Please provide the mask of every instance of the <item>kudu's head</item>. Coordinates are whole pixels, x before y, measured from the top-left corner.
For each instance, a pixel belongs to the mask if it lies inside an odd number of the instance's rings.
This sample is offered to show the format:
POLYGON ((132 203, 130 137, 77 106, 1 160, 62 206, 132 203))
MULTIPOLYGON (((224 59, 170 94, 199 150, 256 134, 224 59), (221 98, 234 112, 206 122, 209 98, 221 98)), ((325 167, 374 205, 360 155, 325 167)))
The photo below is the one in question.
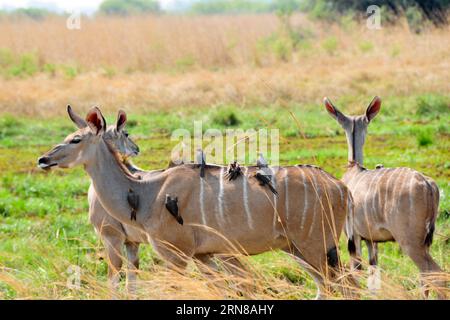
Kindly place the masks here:
POLYGON ((88 113, 85 120, 73 112, 69 105, 67 109, 70 118, 79 129, 66 137, 62 143, 56 146, 38 159, 38 166, 43 169, 49 169, 54 166, 66 168, 88 163, 94 155, 96 146, 102 139, 106 142, 122 155, 126 157, 135 156, 139 153, 139 148, 129 137, 127 131, 124 129, 127 119, 125 112, 120 110, 118 115, 116 124, 107 127, 106 122, 100 110, 96 107, 92 108, 88 113))
POLYGON ((377 115, 381 107, 381 99, 376 96, 368 106, 365 114, 356 116, 348 116, 339 111, 328 98, 324 97, 324 104, 329 114, 342 126, 345 131, 346 136, 349 149, 348 158, 349 161, 355 161, 362 165, 363 163, 363 147, 366 138, 367 128, 372 119, 377 115))

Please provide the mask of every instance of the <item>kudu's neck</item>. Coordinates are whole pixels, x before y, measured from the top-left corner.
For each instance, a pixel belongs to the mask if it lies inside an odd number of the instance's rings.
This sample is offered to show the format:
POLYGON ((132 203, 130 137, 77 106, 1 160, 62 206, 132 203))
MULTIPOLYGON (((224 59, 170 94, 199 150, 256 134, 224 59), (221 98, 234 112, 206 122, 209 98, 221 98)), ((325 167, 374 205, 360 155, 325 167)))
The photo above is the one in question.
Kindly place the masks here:
POLYGON ((120 166, 119 162, 108 148, 109 148, 102 139, 96 149, 94 160, 90 163, 85 165, 85 168, 92 180, 93 185, 103 207, 107 210, 109 214, 123 223, 130 224, 135 224, 130 218, 131 209, 127 201, 127 196, 130 189, 139 196, 140 204, 137 217, 137 225, 139 226, 143 219, 143 214, 139 215, 140 212, 147 213, 149 208, 149 202, 156 197, 156 191, 151 182, 145 183, 135 180, 129 177, 120 166))
POLYGON ((350 162, 355 161, 361 165, 363 165, 363 153, 364 139, 365 139, 363 134, 357 130, 356 126, 356 122, 355 124, 354 120, 352 125, 351 130, 345 130, 346 134, 348 146, 348 162, 350 162))
POLYGON ((348 162, 350 162, 355 161, 361 165, 363 165, 363 148, 362 146, 358 148, 356 145, 353 145, 352 141, 348 141, 348 162))

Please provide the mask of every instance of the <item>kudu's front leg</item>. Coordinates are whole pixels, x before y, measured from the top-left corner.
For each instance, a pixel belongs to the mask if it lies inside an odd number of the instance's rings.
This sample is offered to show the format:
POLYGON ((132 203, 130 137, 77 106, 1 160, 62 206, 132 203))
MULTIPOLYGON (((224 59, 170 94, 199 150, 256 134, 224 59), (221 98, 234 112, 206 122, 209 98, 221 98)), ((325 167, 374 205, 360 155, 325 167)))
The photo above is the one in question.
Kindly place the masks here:
POLYGON ((123 241, 121 238, 113 237, 107 237, 103 236, 103 243, 104 243, 107 255, 108 269, 108 279, 111 291, 112 297, 114 299, 117 292, 120 280, 120 272, 122 265, 122 256, 121 252, 123 241))
POLYGON ((127 287, 128 293, 132 296, 136 294, 137 289, 136 285, 137 278, 137 274, 139 270, 139 243, 135 242, 125 242, 125 246, 127 254, 128 265, 127 272, 127 287))

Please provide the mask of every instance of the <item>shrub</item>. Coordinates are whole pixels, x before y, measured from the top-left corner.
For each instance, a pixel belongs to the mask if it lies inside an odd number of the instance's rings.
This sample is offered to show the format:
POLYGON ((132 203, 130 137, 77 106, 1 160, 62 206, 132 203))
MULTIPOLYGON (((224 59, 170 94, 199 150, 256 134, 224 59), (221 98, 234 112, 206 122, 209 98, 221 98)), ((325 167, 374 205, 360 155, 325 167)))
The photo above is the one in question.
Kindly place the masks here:
POLYGON ((430 131, 422 130, 423 131, 419 131, 417 135, 417 142, 419 146, 419 147, 423 147, 431 145, 433 142, 433 136, 431 132, 430 131))
POLYGON ((102 69, 102 73, 105 77, 109 78, 113 78, 116 74, 116 70, 113 67, 109 66, 104 66, 102 69))
POLYGON ((47 73, 51 76, 55 76, 56 72, 56 65, 51 63, 47 63, 43 66, 42 70, 46 73, 47 73))
POLYGON ((334 37, 333 36, 326 38, 322 43, 322 47, 327 53, 331 55, 334 54, 338 46, 338 40, 334 37))
POLYGON ((366 53, 372 51, 374 48, 374 46, 372 42, 368 41, 364 41, 360 43, 359 44, 359 50, 360 48, 361 52, 366 53))
POLYGON ((332 9, 332 4, 325 0, 315 0, 317 1, 312 1, 312 5, 309 12, 309 15, 311 18, 325 20, 329 21, 334 19, 335 13, 332 9))
POLYGON ((8 73, 13 76, 30 76, 34 75, 37 71, 39 71, 38 59, 36 55, 32 53, 26 53, 22 55, 21 55, 17 64, 12 65, 9 70, 8 73))
POLYGON ((146 13, 159 12, 160 10, 159 2, 154 0, 106 0, 101 3, 99 9, 99 13, 110 15, 121 15, 126 16, 126 15, 146 13))
POLYGON ((236 115, 236 114, 234 110, 230 108, 225 108, 227 109, 219 109, 219 111, 215 114, 213 118, 213 122, 218 125, 227 126, 235 126, 239 124, 241 122, 236 115))
POLYGON ((194 66, 196 62, 194 57, 190 55, 181 58, 176 61, 176 68, 182 72, 187 70, 194 66))
POLYGON ((36 8, 30 7, 32 8, 21 8, 17 9, 12 12, 12 15, 18 17, 26 17, 35 20, 42 20, 47 17, 52 15, 53 14, 51 11, 41 8, 36 8))
POLYGON ((448 113, 450 110, 450 99, 442 96, 436 95, 423 95, 417 98, 416 114, 423 116, 430 115, 434 115, 440 113, 448 113))
POLYGON ((422 31, 425 21, 425 20, 421 12, 417 7, 413 6, 412 7, 408 7, 405 13, 406 19, 407 19, 410 30, 416 33, 420 33, 422 31))
POLYGON ((73 66, 63 66, 62 68, 65 76, 69 79, 74 79, 77 75, 79 73, 77 67, 73 66))
POLYGON ((10 49, 6 48, 0 48, 0 67, 4 68, 10 66, 14 61, 14 56, 10 49))

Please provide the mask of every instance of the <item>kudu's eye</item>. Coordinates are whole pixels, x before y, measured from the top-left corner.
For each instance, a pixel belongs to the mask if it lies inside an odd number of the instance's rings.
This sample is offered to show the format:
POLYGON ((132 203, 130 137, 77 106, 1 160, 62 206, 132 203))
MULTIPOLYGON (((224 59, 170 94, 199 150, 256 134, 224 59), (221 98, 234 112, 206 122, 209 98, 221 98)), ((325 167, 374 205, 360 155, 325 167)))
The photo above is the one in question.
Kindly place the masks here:
POLYGON ((69 142, 72 144, 76 144, 80 142, 81 142, 81 138, 79 137, 75 137, 69 142))
POLYGON ((128 139, 129 133, 127 131, 123 131, 123 132, 126 138, 127 137, 128 139))

